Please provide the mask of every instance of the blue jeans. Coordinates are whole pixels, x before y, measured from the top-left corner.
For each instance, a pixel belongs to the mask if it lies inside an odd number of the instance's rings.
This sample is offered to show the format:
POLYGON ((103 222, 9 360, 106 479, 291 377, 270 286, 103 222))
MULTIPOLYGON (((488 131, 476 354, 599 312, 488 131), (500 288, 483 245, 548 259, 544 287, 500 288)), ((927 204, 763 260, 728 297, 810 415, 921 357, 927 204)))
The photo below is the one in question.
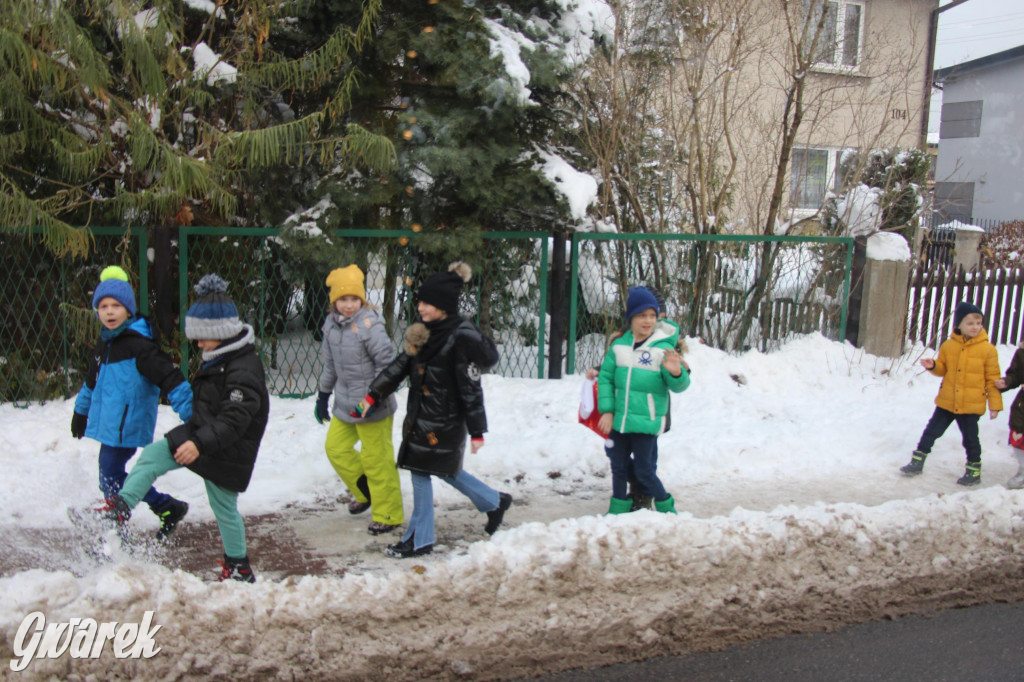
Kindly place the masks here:
MULTIPOLYGON (((207 495, 218 525, 225 554, 233 558, 242 558, 247 556, 247 551, 244 522, 237 508, 238 492, 228 490, 204 478, 207 495)), ((145 447, 125 482, 120 494, 130 508, 134 508, 143 498, 144 491, 161 475, 182 467, 174 460, 166 438, 145 447)))
POLYGON ((962 435, 962 444, 966 452, 968 463, 977 463, 981 461, 981 446, 979 436, 979 422, 981 415, 975 414, 956 414, 937 406, 920 439, 917 449, 925 454, 930 453, 935 441, 944 434, 948 427, 955 421, 962 435))
MULTIPOLYGON (((415 550, 435 543, 433 493, 431 475, 411 472, 414 502, 414 509, 407 529, 402 539, 406 541, 412 538, 415 550)), ((479 512, 495 511, 499 505, 499 493, 465 471, 460 471, 455 477, 439 477, 471 500, 479 512)))
POLYGON ((652 497, 657 501, 664 501, 670 497, 656 473, 657 463, 657 435, 633 433, 621 433, 613 430, 609 435, 606 453, 610 461, 612 479, 613 497, 620 499, 627 499, 627 482, 631 476, 636 480, 639 491, 652 497))
MULTIPOLYGON (((118 447, 101 444, 99 456, 99 487, 105 499, 109 499, 113 495, 120 492, 127 476, 126 466, 131 457, 135 454, 136 448, 118 447)), ((142 499, 154 512, 159 513, 169 507, 174 498, 167 494, 159 492, 151 486, 142 499)))

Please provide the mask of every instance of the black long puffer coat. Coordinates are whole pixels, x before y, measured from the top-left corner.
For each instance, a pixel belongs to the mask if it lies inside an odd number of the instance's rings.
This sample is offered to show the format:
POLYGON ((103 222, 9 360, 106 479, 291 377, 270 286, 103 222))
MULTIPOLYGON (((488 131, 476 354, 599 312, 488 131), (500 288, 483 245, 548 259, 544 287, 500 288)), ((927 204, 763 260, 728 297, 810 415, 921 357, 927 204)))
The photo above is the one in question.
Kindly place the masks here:
MULTIPOLYGON (((1024 385, 1024 343, 1021 343, 1014 355, 1004 377, 1006 384, 1005 392, 1024 385)), ((1018 433, 1024 433, 1024 389, 1017 393, 1010 408, 1009 421, 1010 429, 1018 433)))
POLYGON ((461 318, 438 350, 423 362, 420 355, 425 339, 414 340, 417 335, 427 331, 422 323, 413 324, 407 333, 402 352, 370 384, 370 393, 384 399, 396 390, 407 376, 410 380, 407 412, 402 429, 402 441, 397 458, 399 467, 420 473, 451 477, 461 472, 467 433, 479 438, 488 430, 480 375, 498 361, 498 352, 493 341, 470 321, 461 318))
POLYGON ((167 433, 166 437, 172 454, 185 441, 192 440, 198 448, 199 457, 187 467, 207 480, 231 491, 244 492, 249 484, 269 414, 269 399, 263 366, 250 338, 245 338, 239 348, 230 350, 213 362, 204 364, 193 380, 193 412, 190 420, 167 433))

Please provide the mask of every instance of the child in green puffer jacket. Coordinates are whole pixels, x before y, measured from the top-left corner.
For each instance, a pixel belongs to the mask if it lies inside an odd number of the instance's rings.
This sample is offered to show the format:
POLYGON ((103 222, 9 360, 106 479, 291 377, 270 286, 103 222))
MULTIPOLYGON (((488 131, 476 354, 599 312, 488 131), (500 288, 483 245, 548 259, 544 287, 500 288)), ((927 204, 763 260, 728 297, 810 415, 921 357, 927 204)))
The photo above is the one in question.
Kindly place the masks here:
POLYGON ((641 493, 654 497, 656 511, 675 513, 674 500, 657 476, 657 437, 665 428, 670 392, 685 391, 690 382, 688 369, 675 348, 680 331, 675 324, 658 318, 659 307, 656 298, 644 286, 629 289, 626 308, 626 319, 630 329, 612 343, 601 366, 598 377, 599 410, 602 414, 598 429, 609 436, 606 446, 606 453, 610 461, 613 488, 609 514, 630 512, 631 502, 627 496, 627 483, 631 469, 641 493))

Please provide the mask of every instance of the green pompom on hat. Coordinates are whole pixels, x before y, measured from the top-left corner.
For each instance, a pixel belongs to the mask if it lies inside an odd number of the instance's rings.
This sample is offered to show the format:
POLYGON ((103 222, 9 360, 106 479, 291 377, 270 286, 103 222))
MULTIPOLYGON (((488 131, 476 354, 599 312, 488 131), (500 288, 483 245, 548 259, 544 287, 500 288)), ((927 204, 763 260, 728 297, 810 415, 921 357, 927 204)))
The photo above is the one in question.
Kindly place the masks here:
POLYGON ((102 299, 109 297, 114 299, 127 309, 131 318, 136 315, 136 304, 134 292, 129 282, 129 277, 123 268, 116 266, 108 266, 101 271, 100 282, 94 293, 92 304, 94 311, 98 311, 99 304, 102 299))

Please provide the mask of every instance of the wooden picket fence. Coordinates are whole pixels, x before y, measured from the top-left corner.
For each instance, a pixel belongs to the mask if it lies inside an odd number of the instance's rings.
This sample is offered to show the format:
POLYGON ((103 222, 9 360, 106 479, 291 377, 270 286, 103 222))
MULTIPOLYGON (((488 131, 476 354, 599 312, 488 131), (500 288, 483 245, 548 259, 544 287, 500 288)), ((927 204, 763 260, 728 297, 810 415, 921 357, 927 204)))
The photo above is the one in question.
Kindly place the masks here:
POLYGON ((984 313, 986 329, 992 344, 1016 344, 1022 341, 1022 309, 1024 305, 1024 271, 1021 267, 967 272, 960 268, 932 268, 918 267, 910 272, 909 298, 908 337, 911 343, 919 342, 934 349, 952 333, 954 311, 958 302, 968 301, 978 306, 984 313))

